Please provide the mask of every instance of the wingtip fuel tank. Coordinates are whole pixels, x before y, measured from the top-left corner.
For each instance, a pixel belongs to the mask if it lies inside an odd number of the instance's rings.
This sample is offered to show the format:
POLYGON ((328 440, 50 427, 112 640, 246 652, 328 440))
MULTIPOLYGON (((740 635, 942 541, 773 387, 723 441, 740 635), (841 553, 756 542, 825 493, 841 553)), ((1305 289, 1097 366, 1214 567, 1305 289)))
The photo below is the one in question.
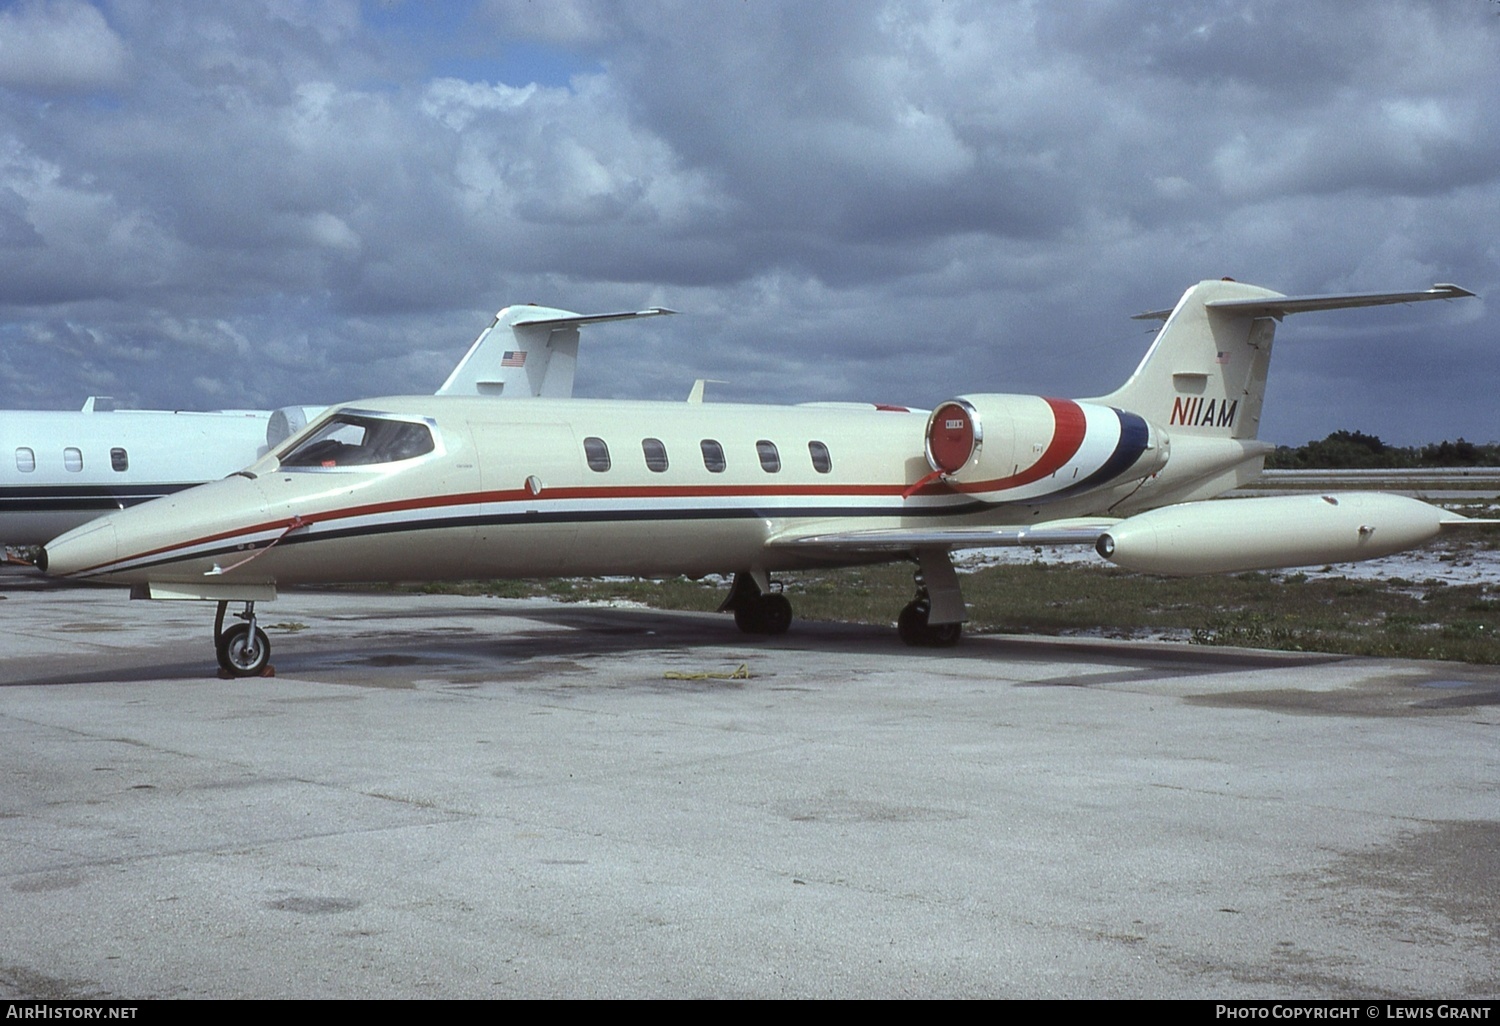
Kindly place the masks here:
POLYGON ((1340 493, 1336 495, 1298 495, 1180 504, 1156 509, 1122 520, 1099 538, 1096 547, 1100 555, 1123 568, 1146 573, 1176 576, 1240 572, 1363 560, 1392 554, 1425 543, 1438 535, 1445 524, 1462 523, 1463 518, 1413 498, 1384 493, 1340 493))

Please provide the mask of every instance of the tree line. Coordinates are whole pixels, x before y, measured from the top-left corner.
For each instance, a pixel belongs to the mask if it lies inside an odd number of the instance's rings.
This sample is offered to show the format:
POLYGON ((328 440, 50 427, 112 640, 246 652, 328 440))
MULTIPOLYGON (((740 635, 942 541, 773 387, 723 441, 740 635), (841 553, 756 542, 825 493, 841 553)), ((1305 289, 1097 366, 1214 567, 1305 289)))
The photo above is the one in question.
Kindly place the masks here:
POLYGON ((1300 446, 1280 446, 1265 460, 1266 469, 1380 469, 1500 466, 1500 443, 1474 443, 1464 439, 1407 447, 1387 445, 1377 436, 1358 431, 1338 430, 1321 440, 1310 441, 1300 446))

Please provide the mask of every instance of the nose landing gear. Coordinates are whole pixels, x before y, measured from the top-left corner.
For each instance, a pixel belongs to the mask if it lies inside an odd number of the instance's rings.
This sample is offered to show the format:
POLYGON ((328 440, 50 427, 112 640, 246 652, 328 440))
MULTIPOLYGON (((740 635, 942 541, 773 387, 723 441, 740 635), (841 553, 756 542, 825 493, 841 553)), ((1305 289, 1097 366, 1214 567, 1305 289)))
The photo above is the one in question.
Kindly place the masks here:
POLYGON ((245 622, 224 629, 223 624, 228 602, 218 601, 214 632, 216 654, 220 667, 230 677, 262 676, 269 665, 271 647, 267 634, 257 626, 253 601, 246 601, 244 611, 234 615, 245 622))

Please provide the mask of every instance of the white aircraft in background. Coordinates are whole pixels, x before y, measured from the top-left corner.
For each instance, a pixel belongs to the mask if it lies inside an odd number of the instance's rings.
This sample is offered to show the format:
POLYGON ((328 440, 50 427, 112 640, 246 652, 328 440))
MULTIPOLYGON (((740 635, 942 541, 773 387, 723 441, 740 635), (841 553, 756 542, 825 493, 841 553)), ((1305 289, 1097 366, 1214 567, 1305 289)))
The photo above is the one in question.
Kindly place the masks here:
POLYGON ((50 574, 131 585, 134 598, 218 600, 215 642, 220 665, 232 676, 260 673, 271 650, 253 609, 286 585, 333 582, 595 575, 736 574, 724 606, 747 633, 781 633, 793 618, 789 602, 770 582, 774 571, 909 559, 918 564, 917 595, 899 614, 899 634, 910 644, 945 645, 958 641, 965 612, 950 550, 978 546, 1086 544, 1121 566, 1151 573, 1196 574, 1365 559, 1409 548, 1466 519, 1411 498, 1363 493, 1290 496, 1201 503, 1256 478, 1272 445, 1256 440, 1275 325, 1288 313, 1472 296, 1453 284, 1419 292, 1297 297, 1223 279, 1190 287, 1173 310, 1146 315, 1166 321, 1134 374, 1113 394, 1086 400, 974 393, 943 402, 932 412, 849 404, 776 406, 579 400, 498 404, 455 396, 376 398, 334 408, 243 472, 145 506, 116 513, 48 542, 39 565, 50 574), (222 629, 229 601, 245 602, 241 623, 222 629))
MULTIPOLYGON (((0 411, 0 546, 36 546, 93 518, 222 477, 250 464, 322 413, 325 407, 287 407, 273 411, 221 411, 205 412, 113 410, 91 397, 80 411, 0 411)), ((436 394, 503 398, 568 397, 572 393, 581 325, 672 313, 659 307, 635 312, 585 315, 530 304, 503 308, 472 345, 436 394), (510 327, 510 337, 494 329, 510 327)))

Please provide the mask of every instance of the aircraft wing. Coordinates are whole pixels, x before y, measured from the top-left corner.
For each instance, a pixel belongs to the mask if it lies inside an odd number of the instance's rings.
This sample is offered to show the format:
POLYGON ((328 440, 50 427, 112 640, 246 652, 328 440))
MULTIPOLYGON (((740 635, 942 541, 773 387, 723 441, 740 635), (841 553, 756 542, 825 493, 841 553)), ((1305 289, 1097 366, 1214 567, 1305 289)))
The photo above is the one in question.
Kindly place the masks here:
MULTIPOLYGON (((1408 303, 1429 300, 1471 297, 1476 294, 1456 285, 1443 283, 1424 291, 1408 292, 1339 294, 1308 296, 1281 296, 1211 300, 1203 304, 1206 308, 1231 310, 1257 317, 1272 317, 1278 320, 1291 313, 1408 303)), ((1166 320, 1173 310, 1158 310, 1135 315, 1132 319, 1143 320, 1166 320)))
POLYGON ((893 528, 813 533, 787 533, 771 538, 767 544, 771 546, 843 552, 909 551, 930 548, 946 549, 1039 546, 1093 546, 1102 534, 1119 522, 1117 518, 1077 518, 1049 522, 1032 526, 928 528, 893 528))

